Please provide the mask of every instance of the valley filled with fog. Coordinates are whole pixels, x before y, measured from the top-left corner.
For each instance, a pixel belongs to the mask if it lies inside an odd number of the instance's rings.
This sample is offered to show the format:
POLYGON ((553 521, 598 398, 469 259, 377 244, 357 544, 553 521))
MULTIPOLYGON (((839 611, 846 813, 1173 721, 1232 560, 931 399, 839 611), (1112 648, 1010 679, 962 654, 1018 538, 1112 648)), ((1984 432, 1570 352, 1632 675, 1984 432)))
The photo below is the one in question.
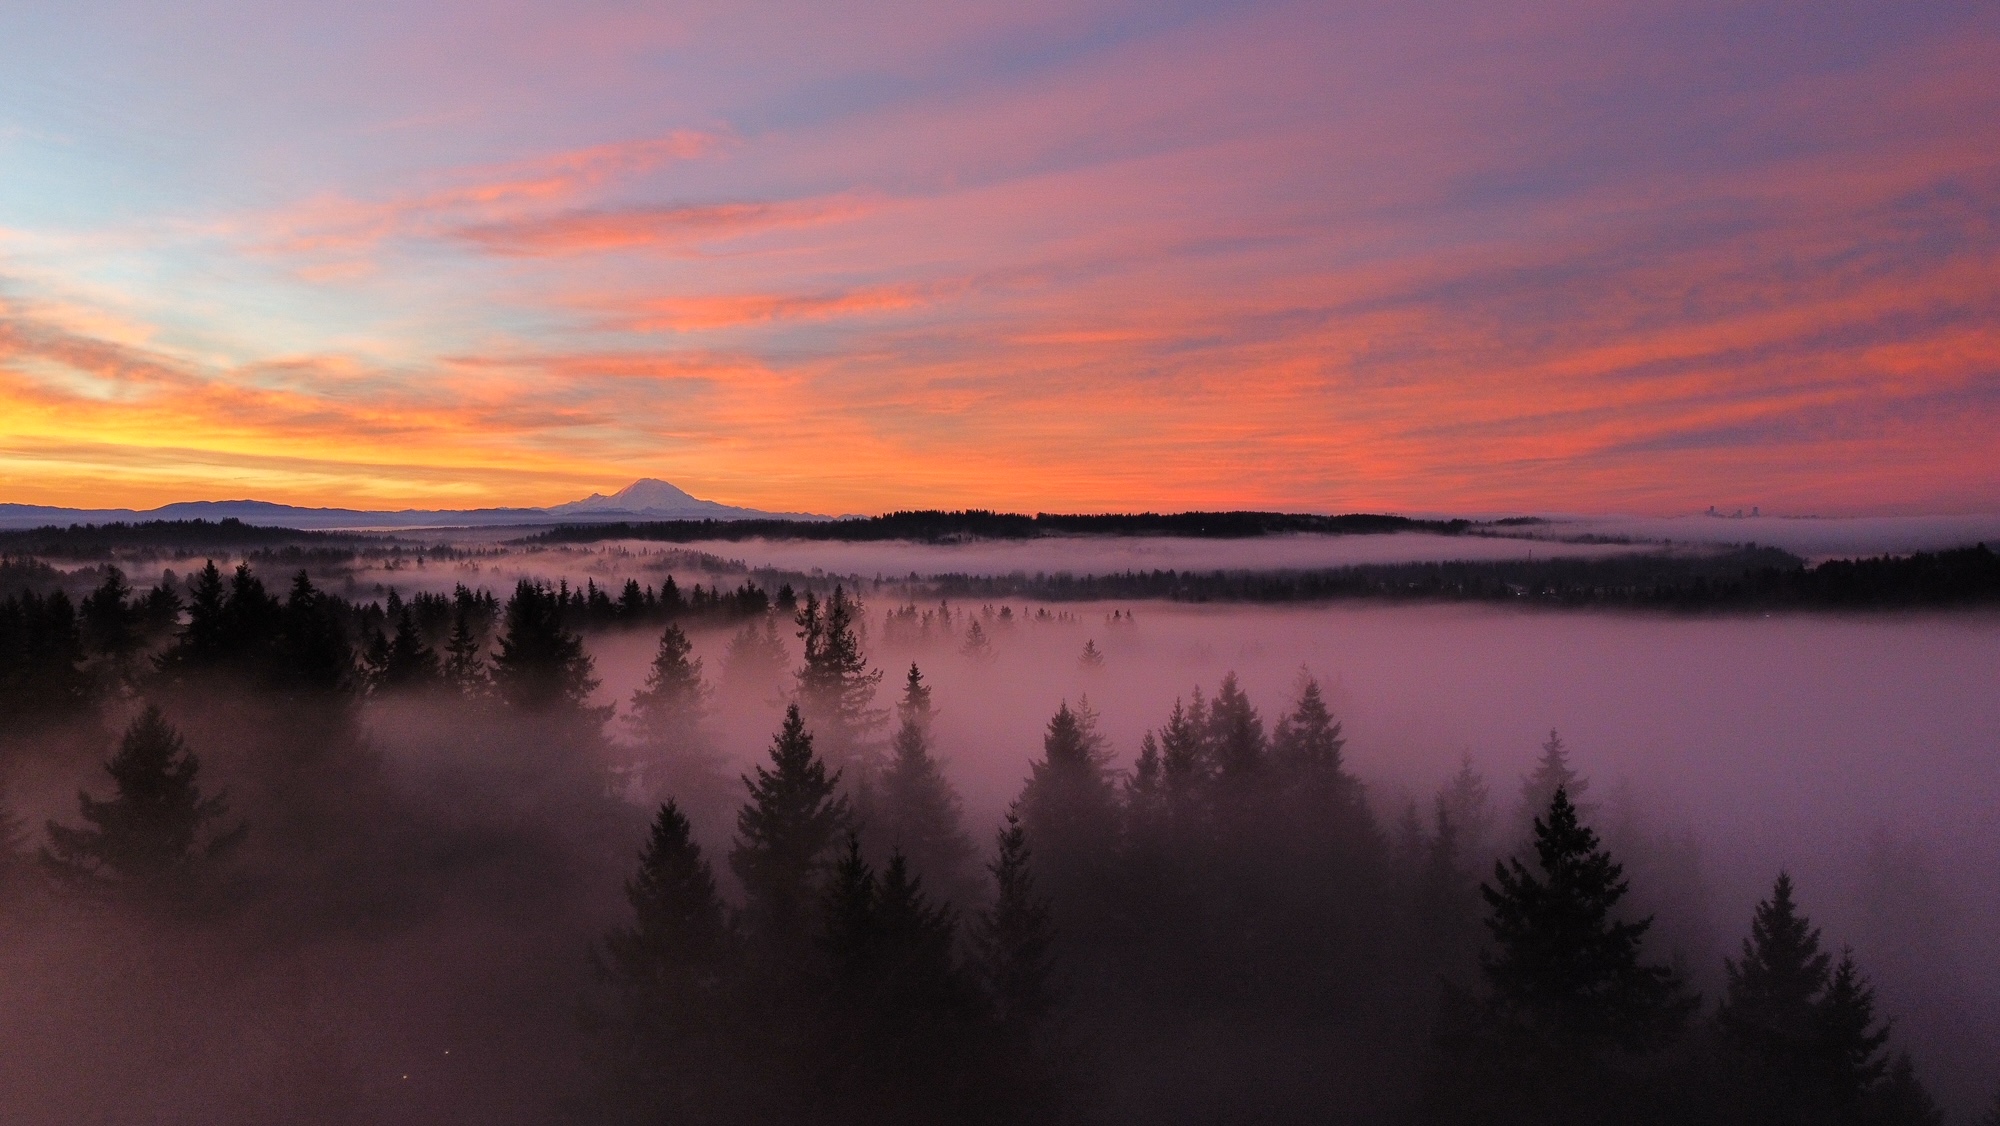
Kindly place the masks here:
MULTIPOLYGON (((200 666, 189 653, 192 608, 99 655, 83 592, 112 560, 60 560, 33 575, 83 603, 76 670, 89 702, 65 710, 19 698, 4 737, 18 867, 108 789, 102 763, 153 703, 200 757, 203 788, 248 827, 198 910, 161 912, 110 896, 11 892, 17 905, 0 948, 0 1069, 37 1120, 591 1121, 625 1120, 605 1110, 588 1000, 604 990, 600 938, 630 921, 622 891, 659 803, 672 799, 712 867, 724 903, 745 903, 738 871, 745 779, 766 765, 788 708, 806 698, 800 600, 849 596, 862 717, 837 754, 819 743, 857 809, 884 808, 856 779, 878 779, 913 664, 929 689, 928 748, 958 799, 975 852, 952 877, 925 874, 936 899, 955 907, 962 958, 991 895, 995 832, 1055 754, 1046 740, 1066 713, 1092 717, 1105 794, 1122 794, 1129 836, 1147 765, 1176 708, 1227 696, 1261 745, 1276 748, 1307 687, 1339 723, 1338 766, 1382 884, 1312 959, 1335 978, 1319 1015, 1261 1010, 1233 985, 1155 1038, 1125 1044, 1124 1020, 1088 997, 1152 907, 1123 922, 1064 920, 1066 885, 1053 877, 1055 961, 1070 1002, 1062 1116, 1083 1120, 1194 1120, 1247 1107, 1275 1122, 1312 1119, 1331 1097, 1367 1120, 1396 1121, 1421 1100, 1415 1088, 1370 1088, 1375 1067, 1401 1068, 1415 1084, 1442 977, 1477 981, 1476 890, 1494 860, 1529 855, 1525 790, 1554 733, 1584 817, 1632 881, 1629 914, 1655 917, 1644 951, 1712 1007, 1753 913, 1781 870, 1832 951, 1851 947, 1898 1049, 1953 1114, 1969 1114, 2000 1086, 2000 614, 1990 609, 1860 612, 1607 612, 1528 605, 965 599, 940 595, 927 578, 944 574, 1246 571, 1450 558, 1606 557, 1632 546, 1417 536, 837 544, 765 541, 583 547, 464 542, 335 557, 256 552, 125 555, 134 624, 151 585, 200 601, 194 571, 213 553, 220 583, 258 575, 269 592, 273 661, 290 661, 300 620, 326 622, 323 641, 343 662, 315 686, 221 655, 200 666), (498 674, 537 583, 594 682, 551 711, 510 695, 498 674), (1426 961, 1390 957, 1378 945, 1447 925, 1425 923, 1395 890, 1457 839, 1453 949, 1426 961), (634 696, 652 691, 668 622, 692 677, 683 744, 648 735, 634 696), (400 631, 432 653, 432 679, 448 648, 486 670, 404 689, 383 672, 400 631), (1439 811, 1484 783, 1478 836, 1453 838, 1439 811), (78 1086, 52 1077, 56 1061, 95 1054, 106 1082, 78 1086), (1243 1067, 1241 1081, 1185 1076, 1191 1052, 1243 1067), (1361 1035, 1374 1047, 1335 1064, 1297 1055, 1361 1035), (1382 978, 1379 992, 1341 984, 1340 957, 1382 978), (1265 1039, 1270 1022, 1304 1021, 1311 1034, 1265 1039)), ((1284 875, 1295 896, 1350 876, 1284 875)), ((878 873, 893 842, 868 837, 865 856, 878 873)))

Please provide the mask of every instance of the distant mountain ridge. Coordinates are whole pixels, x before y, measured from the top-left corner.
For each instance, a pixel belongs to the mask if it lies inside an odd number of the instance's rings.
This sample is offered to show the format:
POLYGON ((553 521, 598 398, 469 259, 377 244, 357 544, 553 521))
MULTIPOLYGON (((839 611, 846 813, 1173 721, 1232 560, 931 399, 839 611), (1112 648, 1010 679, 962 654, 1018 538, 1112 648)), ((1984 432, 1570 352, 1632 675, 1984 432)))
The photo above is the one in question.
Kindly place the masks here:
POLYGON ((200 519, 214 521, 233 518, 249 525, 317 530, 477 527, 654 520, 822 520, 828 517, 803 513, 778 513, 727 505, 697 498, 666 481, 646 477, 609 496, 594 493, 588 498, 546 508, 502 507, 461 510, 370 510, 301 507, 254 500, 176 502, 149 510, 117 509, 80 509, 0 502, 0 528, 18 529, 57 525, 200 519))

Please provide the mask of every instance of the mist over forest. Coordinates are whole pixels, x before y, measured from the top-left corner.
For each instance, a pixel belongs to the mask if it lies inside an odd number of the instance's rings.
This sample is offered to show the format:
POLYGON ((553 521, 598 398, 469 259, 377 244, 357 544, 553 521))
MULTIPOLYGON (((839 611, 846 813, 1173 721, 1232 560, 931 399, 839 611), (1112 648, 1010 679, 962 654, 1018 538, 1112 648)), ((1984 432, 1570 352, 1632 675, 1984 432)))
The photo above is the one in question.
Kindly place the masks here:
POLYGON ((1036 542, 1033 559, 999 545, 428 541, 201 529, 47 532, 0 562, 0 1074, 11 1119, 27 1122, 1853 1122, 2000 1122, 2000 818, 2000 636, 1984 547, 1861 565, 1718 549, 1659 556, 1648 545, 1484 540, 1446 556, 1407 540, 1036 542), (1866 611, 1706 600, 1691 614, 1613 606, 1597 570, 1594 601, 1557 598, 1560 566, 1647 567, 1647 583, 1771 573, 1871 592, 1866 611), (1297 585, 1306 573, 1408 590, 1416 571, 1463 565, 1458 595, 1328 597, 1297 585), (1111 578, 1172 570, 1166 594, 1105 598, 1111 578))

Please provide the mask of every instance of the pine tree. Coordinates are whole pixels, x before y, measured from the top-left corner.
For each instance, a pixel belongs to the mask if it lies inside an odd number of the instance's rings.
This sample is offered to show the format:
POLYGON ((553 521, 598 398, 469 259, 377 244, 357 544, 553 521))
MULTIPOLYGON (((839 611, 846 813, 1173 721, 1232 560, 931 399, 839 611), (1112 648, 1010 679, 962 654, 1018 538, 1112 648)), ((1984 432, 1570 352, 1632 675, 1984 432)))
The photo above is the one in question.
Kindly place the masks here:
POLYGON ((1828 1070, 1825 1065, 1821 1005, 1831 982, 1831 959, 1821 950, 1819 933, 1796 908, 1790 875, 1780 872, 1770 898, 1758 904, 1740 958, 1726 961, 1727 991, 1714 1020, 1723 1040, 1743 1056, 1747 1087, 1738 1096, 1759 1118, 1771 1122, 1814 1122, 1828 1112, 1821 1083, 1828 1070))
POLYGON ((131 602, 132 590, 120 568, 106 567, 104 580, 92 593, 84 598, 80 607, 83 626, 91 648, 121 668, 139 644, 139 607, 131 602))
POLYGON ((810 591, 796 618, 804 648, 804 663, 796 673, 799 703, 824 741, 824 756, 838 768, 855 770, 849 782, 861 782, 861 774, 872 772, 875 749, 871 736, 886 722, 886 713, 872 705, 883 672, 869 668, 855 631, 861 607, 838 586, 823 604, 810 591))
POLYGON ((1490 856, 1488 849, 1492 846, 1493 813, 1489 788, 1484 778, 1475 767, 1471 755, 1462 755, 1460 767, 1439 791, 1436 800, 1455 825, 1461 856, 1482 865, 1490 856))
POLYGON ((1555 793, 1560 789, 1577 811, 1580 818, 1587 819, 1593 815, 1595 807, 1582 799, 1590 783, 1571 767, 1565 746, 1557 732, 1552 729, 1534 771, 1523 779, 1520 800, 1516 817, 1518 838, 1524 841, 1533 839, 1535 822, 1549 808, 1555 793))
POLYGON ((611 1011, 590 1013, 587 1026, 610 1056, 614 1084, 606 1096, 615 1117, 636 1122, 679 1121, 718 1113, 733 1097, 740 1057, 732 1038, 737 972, 735 934, 710 869, 684 815, 671 800, 658 810, 636 874, 624 887, 634 922, 606 936, 597 967, 613 994, 611 1011))
POLYGON ((1088 639, 1079 656, 1078 663, 1083 670, 1092 670, 1100 668, 1105 664, 1105 658, 1102 652, 1095 644, 1093 639, 1088 639))
POLYGON ((745 887, 747 920, 752 938, 777 953, 794 952, 810 930, 812 916, 833 847, 850 825, 847 800, 836 795, 839 773, 830 774, 816 753, 797 705, 791 705, 770 750, 771 768, 755 767, 755 778, 743 778, 751 800, 738 813, 738 838, 730 857, 730 866, 745 887))
POLYGON ((379 650, 372 644, 368 659, 371 687, 378 692, 421 691, 435 687, 443 681, 443 673, 437 654, 424 642, 410 609, 404 605, 396 616, 396 629, 393 641, 383 641, 380 632, 375 637, 381 644, 379 650))
POLYGON ((522 579, 505 608, 505 631, 493 663, 493 680, 502 699, 512 707, 529 712, 556 710, 588 713, 587 699, 598 685, 593 662, 578 637, 564 626, 564 595, 540 583, 522 579))
POLYGON ((893 754, 875 794, 876 814, 867 828, 870 836, 900 852, 917 874, 955 898, 967 882, 975 847, 963 827, 962 801, 931 752, 934 715, 930 690, 914 662, 906 678, 904 697, 898 704, 899 727, 892 743, 893 754))
POLYGON ((483 642, 472 627, 470 611, 463 604, 455 609, 452 628, 447 644, 442 672, 443 680, 463 695, 472 696, 483 692, 488 682, 488 675, 482 655, 483 642))
POLYGON ((1208 740, 1218 783, 1227 788, 1240 789, 1263 775, 1268 747, 1262 720, 1239 685, 1236 675, 1232 672, 1225 676, 1208 711, 1208 740))
POLYGON ((1080 926, 1106 912, 1114 883, 1111 867, 1122 833, 1116 792, 1108 772, 1108 757, 1086 702, 1073 709, 1064 701, 1046 727, 1043 758, 1030 764, 1030 776, 1016 804, 1028 839, 1040 857, 1041 875, 1056 904, 1080 926))
POLYGON ((977 661, 982 661, 993 657, 993 649, 986 630, 980 622, 975 620, 969 626, 961 651, 966 656, 977 661))
POLYGON ((1161 780, 1167 814, 1177 832, 1185 834, 1198 828, 1204 819, 1208 789, 1213 777, 1206 745, 1206 706, 1198 689, 1194 694, 1192 707, 1184 709, 1178 697, 1168 721, 1159 734, 1161 780))
POLYGON ((1874 993, 1854 961, 1851 951, 1844 950, 1828 981, 1827 987, 1817 1006, 1820 1067, 1829 1121, 1858 1123, 1864 1121, 1867 1106, 1888 1072, 1889 1064, 1883 1053, 1890 1034, 1888 1027, 1876 1025, 1874 993))
POLYGON ((763 693, 775 689, 784 674, 788 656, 773 617, 767 615, 746 625, 733 638, 723 658, 723 681, 738 689, 763 693))
POLYGON ((225 619, 227 594, 219 569, 211 558, 190 582, 189 621, 173 647, 163 654, 160 662, 163 668, 188 669, 213 668, 228 657, 228 626, 225 619))
POLYGON ((1328 709, 1317 680, 1307 676, 1302 684, 1293 711, 1278 722, 1271 735, 1271 758, 1293 783, 1321 793, 1332 794, 1345 790, 1351 780, 1344 770, 1343 752, 1345 745, 1341 726, 1328 709))
POLYGON ((1870 1122, 1883 1126, 1943 1126, 1944 1118, 1943 1112, 1917 1077, 1913 1061, 1907 1052, 1899 1052, 1871 1102, 1870 1122))
POLYGON ((1017 809, 1010 809, 996 839, 996 858, 987 866, 995 885, 994 901, 978 920, 973 935, 978 973, 1000 1026, 1026 1035, 1047 1018, 1052 1006, 1050 991, 1054 935, 1049 904, 1036 890, 1026 833, 1017 809))
POLYGON ((1512 1037, 1573 1053, 1646 1050, 1673 1038, 1692 1006, 1671 968, 1641 962, 1639 948, 1652 920, 1616 921, 1613 915, 1628 889, 1620 866, 1598 847, 1597 835, 1581 823, 1565 790, 1557 788, 1545 819, 1535 819, 1535 870, 1517 860, 1495 865, 1494 883, 1480 888, 1491 912, 1487 924, 1496 950, 1481 961, 1493 998, 1493 1013, 1512 1037))
POLYGON ((220 856, 243 838, 247 825, 217 835, 210 828, 227 816, 226 794, 204 797, 197 782, 201 763, 157 706, 149 706, 126 730, 118 753, 104 765, 116 786, 116 797, 104 801, 79 793, 80 816, 90 827, 79 829, 48 822, 49 843, 41 852, 41 860, 59 880, 76 887, 109 887, 141 894, 173 895, 186 890, 206 862, 220 856))
POLYGON ((644 686, 635 692, 631 702, 630 721, 635 734, 647 745, 693 751, 701 745, 700 728, 706 718, 707 691, 702 678, 702 659, 691 657, 692 646, 679 626, 671 623, 664 630, 644 686))

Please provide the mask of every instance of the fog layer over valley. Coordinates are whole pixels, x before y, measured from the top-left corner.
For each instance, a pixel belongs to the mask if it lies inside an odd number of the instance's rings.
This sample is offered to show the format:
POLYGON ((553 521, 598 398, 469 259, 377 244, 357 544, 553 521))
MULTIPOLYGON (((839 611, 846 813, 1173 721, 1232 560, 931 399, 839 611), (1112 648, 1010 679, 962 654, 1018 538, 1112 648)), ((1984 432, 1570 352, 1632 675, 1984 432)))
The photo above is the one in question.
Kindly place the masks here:
MULTIPOLYGON (((1144 602, 951 602, 864 582, 858 604, 824 572, 906 574, 959 548, 733 544, 723 553, 789 581, 633 552, 534 552, 294 578, 275 566, 175 579, 176 615, 146 594, 16 597, 3 619, 5 808, 18 824, 0 930, 0 1065, 11 1119, 36 1122, 1050 1121, 1464 1121, 1470 1105, 1498 1120, 1578 1121, 1644 1104, 1657 1121, 1728 1121, 1722 1109, 1642 1096, 1655 1089, 1739 1092, 1731 1114, 1782 1088, 1792 1109, 1820 1105, 1740 1050, 1751 916, 1808 915, 1828 959, 1812 1003, 1831 1012, 1843 948, 1875 991, 1868 1031, 1895 1017, 1891 1037, 1866 1049, 1850 1095, 1871 1121, 1926 1121, 1923 1097, 1966 1119, 2000 1086, 2000 875, 2000 617, 1991 613, 1679 617, 1455 607, 1229 606, 1144 602), (1631 886, 1610 917, 1655 922, 1630 940, 1629 1006, 1611 1031, 1550 1033, 1514 971, 1527 931, 1488 928, 1512 900, 1492 861, 1519 856, 1532 877, 1543 849, 1607 850, 1631 886), (601 625, 556 590, 512 585, 522 575, 597 582, 615 604, 629 575, 650 595, 601 625), (1537 1027, 1563 1063, 1523 1046, 1537 1027), (660 586, 677 561, 677 603, 660 586)), ((1193 545, 1184 557, 1278 566, 1254 545, 1193 545)), ((1014 567, 1004 549, 978 545, 965 569, 1014 567)), ((1078 572, 1124 559, 1090 544, 1072 560, 1078 572)))

